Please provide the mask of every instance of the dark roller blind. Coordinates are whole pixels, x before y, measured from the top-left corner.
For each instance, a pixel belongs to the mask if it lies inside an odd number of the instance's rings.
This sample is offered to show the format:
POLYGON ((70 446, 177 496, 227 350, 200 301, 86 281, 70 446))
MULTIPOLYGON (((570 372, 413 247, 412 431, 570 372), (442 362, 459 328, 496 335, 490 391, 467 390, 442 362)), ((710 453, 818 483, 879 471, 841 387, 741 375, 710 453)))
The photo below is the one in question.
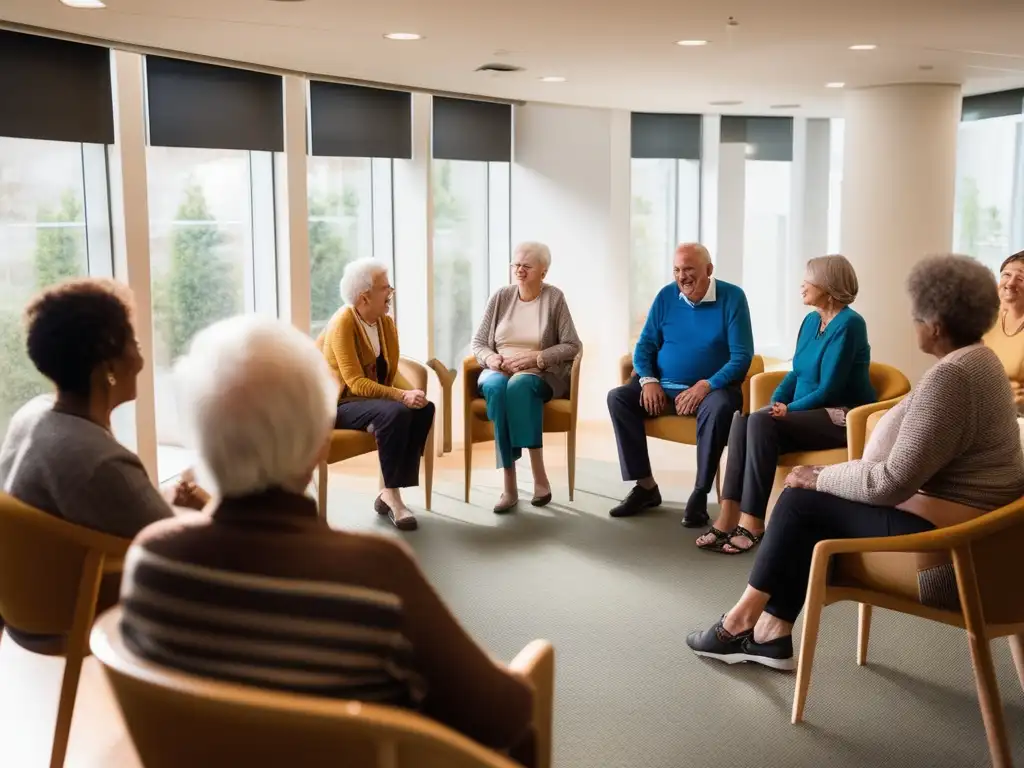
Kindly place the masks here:
POLYGON ((149 144, 157 146, 234 149, 260 151, 283 151, 283 103, 282 80, 276 75, 157 56, 147 56, 146 64, 149 123, 149 144))
POLYGON ((408 159, 412 157, 411 93, 406 92, 316 81, 310 81, 311 154, 321 156, 403 158, 408 159))
POLYGON ((701 135, 702 119, 700 115, 687 114, 637 113, 631 113, 631 157, 636 158, 670 158, 699 160, 701 156, 701 135))
POLYGON ((8 31, 0 29, 0 136, 104 144, 113 144, 114 136, 109 49, 101 47, 8 31))
POLYGON ((1024 89, 1012 90, 965 97, 963 101, 961 121, 971 121, 1020 114, 1024 111, 1024 89))
POLYGON ((439 159, 510 162, 512 153, 512 105, 444 97, 433 97, 433 157, 439 159))
POLYGON ((757 117, 723 116, 721 120, 721 143, 744 143, 748 145, 747 157, 752 160, 793 161, 793 120, 789 117, 757 117))

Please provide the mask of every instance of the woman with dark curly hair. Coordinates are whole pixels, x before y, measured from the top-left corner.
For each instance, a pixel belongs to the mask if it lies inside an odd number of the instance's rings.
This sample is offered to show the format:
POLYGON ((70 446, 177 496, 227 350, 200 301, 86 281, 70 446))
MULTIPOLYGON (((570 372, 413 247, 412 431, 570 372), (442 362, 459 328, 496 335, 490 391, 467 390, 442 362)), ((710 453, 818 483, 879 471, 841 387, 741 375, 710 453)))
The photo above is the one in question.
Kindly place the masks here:
POLYGON ((0 450, 0 489, 31 506, 73 523, 129 539, 150 523, 172 515, 171 504, 201 509, 206 496, 187 480, 160 494, 151 482, 139 458, 113 438, 110 421, 113 409, 136 398, 136 379, 144 364, 131 321, 131 297, 127 288, 108 280, 82 279, 61 283, 38 294, 25 309, 28 355, 38 370, 55 384, 56 395, 44 395, 29 402, 14 415, 0 450))
POLYGON ((777 503, 743 595, 737 604, 707 631, 690 633, 686 643, 698 654, 731 663, 750 661, 783 670, 794 669, 791 629, 804 604, 814 548, 822 540, 911 534, 965 522, 1020 498, 1024 491, 1024 459, 1017 430, 1015 402, 1002 365, 993 351, 982 344, 982 335, 993 325, 1000 307, 996 284, 988 268, 967 256, 928 257, 914 266, 907 281, 919 349, 937 359, 911 392, 882 418, 872 435, 862 459, 825 467, 796 467, 787 478, 787 487, 777 503))

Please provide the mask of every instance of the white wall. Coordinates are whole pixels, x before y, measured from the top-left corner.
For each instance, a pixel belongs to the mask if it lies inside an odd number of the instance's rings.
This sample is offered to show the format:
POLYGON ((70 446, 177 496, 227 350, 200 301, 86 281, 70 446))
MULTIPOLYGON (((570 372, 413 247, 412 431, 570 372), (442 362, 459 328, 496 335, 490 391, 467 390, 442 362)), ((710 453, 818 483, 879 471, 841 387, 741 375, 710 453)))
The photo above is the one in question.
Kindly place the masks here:
POLYGON ((630 116, 628 112, 530 104, 517 109, 515 117, 515 161, 512 172, 512 244, 526 240, 544 241, 552 250, 552 265, 547 281, 564 291, 584 347, 580 420, 606 420, 606 392, 618 383, 618 359, 628 351, 629 312, 630 186, 630 116))

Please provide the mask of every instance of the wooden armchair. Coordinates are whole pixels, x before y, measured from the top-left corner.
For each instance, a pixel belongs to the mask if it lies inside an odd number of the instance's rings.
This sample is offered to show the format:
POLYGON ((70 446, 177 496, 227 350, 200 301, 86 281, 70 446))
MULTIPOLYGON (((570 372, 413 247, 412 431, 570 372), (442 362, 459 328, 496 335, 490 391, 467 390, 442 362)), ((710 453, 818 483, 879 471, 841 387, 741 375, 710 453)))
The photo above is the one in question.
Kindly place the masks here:
MULTIPOLYGON (((910 391, 910 383, 904 374, 894 367, 880 363, 870 363, 869 377, 878 397, 878 402, 852 409, 847 413, 847 447, 828 450, 795 452, 781 455, 778 461, 772 496, 776 496, 782 491, 786 477, 792 467, 839 464, 852 458, 851 447, 858 442, 862 451, 867 417, 881 408, 889 409, 910 391)), ((751 411, 756 411, 771 404, 771 396, 788 371, 770 371, 756 375, 751 382, 751 411)), ((769 510, 775 505, 769 503, 769 510)))
POLYGON ((66 662, 59 697, 50 764, 51 768, 63 767, 83 659, 89 652, 89 633, 92 627, 103 577, 120 574, 130 541, 82 527, 22 504, 8 495, 0 493, 0 614, 8 625, 28 633, 63 636, 66 662))
MULTIPOLYGON (((330 448, 327 458, 320 463, 317 474, 318 506, 320 516, 326 518, 327 501, 328 465, 377 451, 377 445, 374 436, 361 430, 334 429, 330 439, 330 448)), ((410 358, 402 357, 399 362, 395 386, 401 389, 418 389, 426 393, 428 381, 428 370, 426 366, 410 358)), ((430 431, 423 451, 425 508, 430 511, 432 502, 433 461, 434 457, 434 437, 437 415, 435 412, 435 426, 430 431)))
MULTIPOLYGON (((792 716, 793 723, 802 721, 809 687, 822 609, 827 605, 849 599, 859 603, 857 665, 866 665, 873 606, 890 609, 965 629, 971 653, 980 704, 993 766, 1010 768, 1012 759, 991 653, 990 640, 1009 636, 1016 669, 1024 688, 1024 592, 1018 589, 1020 552, 1024 544, 1024 498, 1014 503, 963 524, 912 535, 903 536, 822 541, 815 548, 808 587, 792 716)), ((869 433, 886 408, 879 402, 867 422, 865 433, 869 433)), ((850 446, 851 458, 861 458, 865 441, 863 434, 859 442, 850 446)))
MULTIPOLYGON (((687 445, 696 445, 696 418, 689 416, 678 416, 670 415, 647 419, 645 424, 647 436, 687 445)), ((751 381, 765 369, 762 356, 754 355, 746 376, 742 384, 743 402, 742 413, 749 413, 751 401, 751 381)), ((620 358, 620 384, 624 385, 628 383, 634 374, 633 359, 631 353, 620 358)), ((721 496, 721 470, 715 474, 716 492, 721 496)))
MULTIPOLYGON (((117 607, 102 616, 92 634, 92 649, 107 675, 142 763, 149 768, 216 768, 239 765, 368 768, 520 768, 519 764, 428 718, 407 709, 266 690, 200 677, 166 668, 135 656, 125 645, 120 629, 121 610, 117 607)), ((554 651, 549 642, 537 640, 526 647, 509 666, 530 680, 535 689, 534 722, 538 768, 551 767, 552 721, 554 681, 554 651)))
MULTIPOLYGON (((487 417, 485 400, 479 396, 478 380, 483 369, 472 355, 463 360, 464 442, 465 502, 469 504, 472 470, 472 446, 477 443, 492 442, 494 438, 494 427, 487 417)), ((572 365, 569 397, 565 399, 554 399, 544 404, 543 433, 566 433, 569 501, 574 500, 579 379, 581 362, 583 354, 582 349, 576 356, 572 365)))

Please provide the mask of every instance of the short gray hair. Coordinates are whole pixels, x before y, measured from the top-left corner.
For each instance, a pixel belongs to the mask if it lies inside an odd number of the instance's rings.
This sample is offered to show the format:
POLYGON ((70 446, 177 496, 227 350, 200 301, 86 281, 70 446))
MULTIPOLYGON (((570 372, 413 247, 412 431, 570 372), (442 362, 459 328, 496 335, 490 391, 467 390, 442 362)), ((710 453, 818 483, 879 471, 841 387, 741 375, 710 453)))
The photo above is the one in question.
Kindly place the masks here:
POLYGON ((360 295, 371 290, 375 279, 380 274, 387 274, 388 270, 386 266, 374 258, 361 258, 346 264, 339 286, 340 297, 346 305, 354 306, 360 295))
POLYGON ((280 320, 252 315, 239 315, 213 324, 196 335, 187 354, 177 362, 174 372, 178 409, 189 442, 199 455, 198 479, 222 497, 246 495, 277 487, 296 492, 304 491, 313 467, 330 434, 335 419, 339 387, 323 357, 309 336, 280 320))
POLYGON ((994 274, 985 266, 969 256, 957 255, 941 255, 926 258, 914 265, 907 279, 907 290, 910 297, 915 319, 939 323, 948 338, 959 348, 977 343, 996 321, 1000 303, 994 274))
POLYGON ((675 252, 677 253, 684 250, 689 250, 698 254, 702 257, 704 264, 712 264, 712 258, 709 250, 703 244, 696 242, 683 242, 678 245, 675 252))
POLYGON ((518 244, 513 254, 521 254, 525 256, 531 257, 538 263, 541 268, 545 270, 549 269, 551 262, 551 257, 550 250, 546 244, 529 241, 518 244))
POLYGON ((852 304, 855 300, 859 291, 859 285, 855 270, 850 262, 843 255, 827 255, 810 259, 806 267, 811 283, 827 293, 831 297, 844 306, 852 304))

